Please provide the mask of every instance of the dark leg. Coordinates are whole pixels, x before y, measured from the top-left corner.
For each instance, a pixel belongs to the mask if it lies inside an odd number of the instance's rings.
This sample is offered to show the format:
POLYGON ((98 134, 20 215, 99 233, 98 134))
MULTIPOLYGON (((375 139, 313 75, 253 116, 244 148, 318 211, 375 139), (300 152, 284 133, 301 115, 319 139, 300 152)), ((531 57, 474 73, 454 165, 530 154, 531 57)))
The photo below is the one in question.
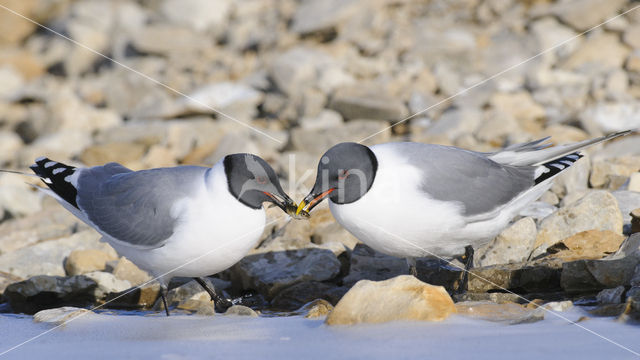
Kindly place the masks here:
POLYGON ((474 251, 473 246, 469 245, 465 247, 464 262, 465 260, 465 268, 460 282, 458 288, 456 292, 458 294, 463 294, 467 291, 469 272, 473 265, 473 259, 474 251))
POLYGON ((415 277, 417 278, 417 273, 416 262, 415 258, 406 258, 406 261, 409 268, 409 273, 415 277))
POLYGON ((204 278, 200 277, 193 278, 199 283, 210 296, 212 301, 214 301, 215 306, 217 310, 225 311, 234 304, 227 299, 221 297, 215 292, 214 288, 207 283, 204 278))
POLYGON ((162 284, 161 287, 161 291, 160 289, 161 296, 165 310, 166 314, 166 316, 170 316, 166 297, 167 297, 168 290, 166 285, 162 284))

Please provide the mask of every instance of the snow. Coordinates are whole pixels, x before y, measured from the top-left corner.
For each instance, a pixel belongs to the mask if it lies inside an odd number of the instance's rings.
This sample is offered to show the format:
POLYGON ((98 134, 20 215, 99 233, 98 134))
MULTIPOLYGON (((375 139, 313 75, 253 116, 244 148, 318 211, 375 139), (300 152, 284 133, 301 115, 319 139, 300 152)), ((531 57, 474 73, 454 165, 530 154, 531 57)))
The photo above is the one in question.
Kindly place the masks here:
MULTIPOLYGON (((344 359, 355 358, 378 359, 440 358, 453 359, 532 359, 553 358, 598 359, 636 359, 640 357, 566 321, 548 314, 545 320, 528 324, 510 325, 454 316, 443 322, 398 322, 382 324, 329 327, 322 320, 306 319, 300 316, 255 318, 218 315, 211 317, 184 315, 166 317, 161 314, 142 315, 117 315, 99 314, 80 317, 54 330, 54 324, 34 323, 31 316, 1 314, 0 319, 0 353, 48 330, 52 331, 5 354, 0 359, 73 359, 77 358, 110 359, 130 358, 177 359, 244 358, 269 359, 344 359)), ((578 323, 640 354, 640 327, 619 323, 611 318, 592 318, 578 323)), ((575 309, 561 314, 575 321, 585 313, 575 309)))

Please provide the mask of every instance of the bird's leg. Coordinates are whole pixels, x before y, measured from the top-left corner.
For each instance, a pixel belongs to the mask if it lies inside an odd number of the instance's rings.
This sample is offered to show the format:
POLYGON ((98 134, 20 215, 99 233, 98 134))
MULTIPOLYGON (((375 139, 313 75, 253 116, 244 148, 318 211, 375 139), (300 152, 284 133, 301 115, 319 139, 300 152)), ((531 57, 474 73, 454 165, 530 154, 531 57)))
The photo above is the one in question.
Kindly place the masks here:
POLYGON ((417 278, 417 272, 416 263, 416 259, 411 257, 406 258, 406 260, 409 269, 409 273, 415 277, 417 278))
POLYGON ((218 295, 213 287, 208 284, 203 277, 195 277, 194 279, 199 283, 210 296, 211 300, 213 301, 216 308, 224 312, 234 304, 227 299, 224 298, 218 295))
POLYGON ((167 299, 168 290, 167 285, 163 284, 161 284, 160 294, 162 299, 166 314, 166 316, 170 316, 166 297, 167 299))
POLYGON ((470 245, 465 247, 464 261, 465 259, 465 266, 461 281, 460 282, 458 288, 456 292, 458 294, 462 294, 467 291, 469 274, 470 269, 472 268, 473 262, 474 248, 470 245))

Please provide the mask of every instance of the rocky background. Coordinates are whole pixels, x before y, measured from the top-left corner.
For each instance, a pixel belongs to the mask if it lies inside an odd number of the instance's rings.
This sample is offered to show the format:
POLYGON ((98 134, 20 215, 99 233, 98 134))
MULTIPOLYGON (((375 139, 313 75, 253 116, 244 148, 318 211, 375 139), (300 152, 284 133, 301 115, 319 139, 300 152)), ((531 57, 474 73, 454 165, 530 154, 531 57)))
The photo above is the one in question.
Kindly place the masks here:
MULTIPOLYGON (((561 46, 551 48, 637 5, 633 0, 246 0, 239 2, 228 0, 1 0, 0 15, 0 167, 25 171, 34 158, 42 155, 74 165, 95 165, 114 160, 134 169, 185 164, 211 165, 230 152, 251 152, 262 156, 276 168, 288 193, 298 201, 312 184, 319 156, 335 142, 364 140, 365 144, 407 140, 452 145, 486 152, 515 143, 551 136, 554 143, 574 142, 624 129, 640 127, 640 10, 635 10, 561 46), (47 26, 46 30, 12 13, 9 9, 47 26)), ((456 297, 459 312, 479 314, 464 307, 471 301, 484 301, 486 316, 496 316, 495 303, 508 321, 530 321, 541 314, 505 288, 557 311, 576 305, 590 306, 594 315, 616 315, 640 308, 640 256, 640 234, 640 211, 630 213, 640 206, 640 135, 634 135, 588 150, 588 155, 557 179, 555 186, 491 243, 477 251, 467 294, 456 297)), ((30 313, 64 305, 89 306, 109 301, 107 309, 157 309, 158 286, 152 283, 120 296, 150 278, 99 240, 99 235, 26 183, 34 180, 14 174, 0 174, 0 297, 2 311, 30 313)), ((209 279, 226 294, 263 313, 291 312, 317 298, 313 311, 325 313, 360 279, 382 280, 407 273, 406 261, 373 252, 338 226, 324 203, 309 221, 279 221, 268 229, 254 251, 233 268, 209 279)), ((178 311, 214 314, 208 296, 193 282, 176 278, 169 300, 178 311)), ((452 291, 459 286, 461 270, 440 260, 422 259, 418 262, 419 279, 452 291)), ((273 219, 281 214, 277 208, 268 210, 273 219)), ((253 314, 252 310, 237 307, 234 312, 253 314)))

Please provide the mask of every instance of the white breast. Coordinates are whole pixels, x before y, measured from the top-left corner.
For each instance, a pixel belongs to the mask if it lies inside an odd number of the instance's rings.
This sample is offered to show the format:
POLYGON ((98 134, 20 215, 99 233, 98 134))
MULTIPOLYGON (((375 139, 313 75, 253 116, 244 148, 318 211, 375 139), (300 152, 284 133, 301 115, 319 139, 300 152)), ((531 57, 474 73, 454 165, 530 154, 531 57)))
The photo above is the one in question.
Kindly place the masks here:
POLYGON ((228 192, 222 164, 218 163, 212 168, 207 184, 203 181, 201 186, 189 197, 183 199, 174 205, 172 212, 179 220, 172 236, 163 247, 150 250, 142 250, 118 246, 116 249, 139 266, 158 276, 170 272, 170 276, 187 276, 191 277, 215 274, 230 267, 244 257, 257 242, 264 229, 265 223, 265 213, 263 209, 252 209, 241 203, 228 192))
POLYGON ((417 257, 435 254, 439 256, 452 256, 462 253, 465 246, 473 242, 473 235, 460 232, 467 226, 462 214, 462 206, 433 199, 420 189, 422 171, 407 163, 402 154, 396 153, 390 143, 371 147, 378 160, 378 170, 372 187, 361 199, 349 204, 336 204, 330 201, 330 209, 338 222, 360 240, 380 252, 399 257, 417 257))

